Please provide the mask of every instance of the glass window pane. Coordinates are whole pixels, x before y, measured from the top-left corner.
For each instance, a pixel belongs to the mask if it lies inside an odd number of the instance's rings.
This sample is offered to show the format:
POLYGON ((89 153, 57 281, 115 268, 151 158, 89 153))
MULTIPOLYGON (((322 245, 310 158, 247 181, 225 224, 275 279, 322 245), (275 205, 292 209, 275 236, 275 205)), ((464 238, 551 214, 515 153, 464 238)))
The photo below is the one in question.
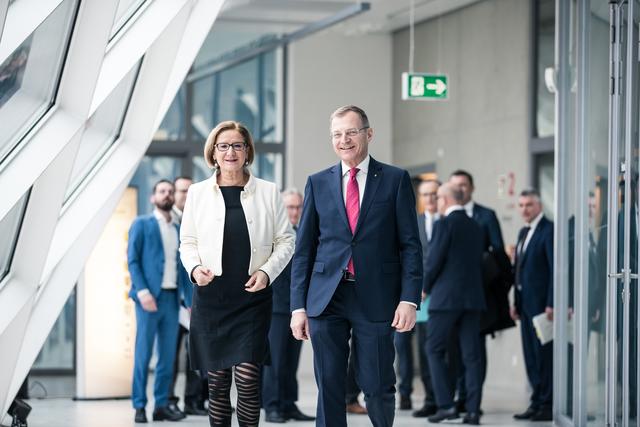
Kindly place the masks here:
POLYGON ((545 81, 545 71, 554 67, 554 49, 555 27, 555 0, 540 0, 537 4, 538 15, 537 18, 537 59, 536 78, 537 82, 536 103, 537 108, 536 117, 536 136, 541 137, 549 137, 554 135, 555 94, 550 92, 545 81))
POLYGON ((75 0, 64 0, 0 66, 0 162, 4 159, 16 144, 45 113, 53 103, 66 48, 76 2, 75 0))
POLYGON ((193 131, 193 139, 204 141, 218 120, 215 115, 214 106, 216 98, 215 87, 216 76, 210 76, 194 82, 193 87, 193 111, 191 120, 191 124, 193 131))
POLYGON ((124 26, 145 2, 147 0, 121 0, 119 2, 110 36, 110 39, 114 37, 124 26))
POLYGON ((258 77, 258 60, 255 58, 228 69, 220 72, 220 94, 218 106, 218 121, 235 120, 241 122, 251 131, 252 135, 256 135, 259 104, 257 83, 258 77))
POLYGON ((184 84, 179 90, 164 118, 154 136, 154 140, 159 141, 173 141, 184 140, 186 137, 185 120, 186 114, 185 110, 186 96, 186 90, 184 84))
POLYGON ((154 184, 161 179, 166 179, 172 181, 176 177, 181 175, 182 167, 182 158, 166 156, 145 156, 142 160, 130 182, 129 185, 138 189, 138 214, 141 215, 147 214, 152 212, 152 206, 149 200, 151 195, 154 184))
POLYGON ((97 165, 103 156, 118 138, 134 84, 141 61, 139 61, 125 76, 89 119, 75 160, 70 182, 65 199, 69 198, 72 193, 97 165))
POLYGON ((10 269, 10 265, 17 240, 21 224, 27 204, 28 191, 11 209, 0 221, 0 236, 3 236, 0 240, 0 288, 2 287, 1 282, 8 273, 10 269))
POLYGON ((206 163, 203 156, 192 157, 193 165, 193 182, 199 182, 209 178, 213 172, 206 163))
POLYGON ((283 155, 279 153, 256 153, 253 164, 251 166, 252 173, 256 175, 256 176, 265 180, 273 182, 277 184, 278 188, 283 189, 283 155))
POLYGON ((282 112, 281 97, 282 91, 280 82, 281 62, 277 60, 280 56, 277 51, 272 51, 263 55, 261 79, 261 97, 260 102, 261 122, 261 133, 254 137, 263 142, 283 143, 281 114, 282 112))
POLYGON ((74 367, 75 343, 76 321, 76 293, 74 289, 64 306, 34 363, 33 369, 49 369, 72 370, 74 367))

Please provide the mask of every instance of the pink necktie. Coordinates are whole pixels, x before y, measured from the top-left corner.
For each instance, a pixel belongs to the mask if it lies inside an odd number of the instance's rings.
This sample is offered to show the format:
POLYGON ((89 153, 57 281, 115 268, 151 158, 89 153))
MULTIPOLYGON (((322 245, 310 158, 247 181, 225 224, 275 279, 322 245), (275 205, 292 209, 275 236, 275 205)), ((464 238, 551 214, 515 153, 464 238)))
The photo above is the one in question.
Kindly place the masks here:
MULTIPOLYGON (((351 231, 354 233, 358 219, 360 209, 359 202, 359 188, 356 176, 359 170, 358 168, 351 168, 349 171, 349 179, 347 187, 346 208, 347 215, 351 231)), ((353 262, 353 258, 350 258, 347 269, 350 273, 355 275, 353 262)))

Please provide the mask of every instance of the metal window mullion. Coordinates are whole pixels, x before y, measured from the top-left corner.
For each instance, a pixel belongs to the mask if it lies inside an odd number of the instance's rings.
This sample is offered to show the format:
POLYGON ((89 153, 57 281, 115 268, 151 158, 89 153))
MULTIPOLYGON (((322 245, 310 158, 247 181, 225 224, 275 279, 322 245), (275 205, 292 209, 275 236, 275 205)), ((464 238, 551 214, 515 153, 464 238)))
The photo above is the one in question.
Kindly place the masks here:
POLYGON ((555 188, 556 225, 554 231, 554 305, 557 311, 554 324, 554 377, 560 379, 553 384, 554 403, 553 407, 554 419, 558 420, 566 411, 566 401, 567 385, 565 379, 567 366, 564 349, 566 342, 566 321, 568 270, 567 224, 569 195, 567 189, 568 175, 566 165, 570 161, 569 148, 573 142, 569 138, 569 124, 571 119, 568 114, 570 89, 569 38, 571 29, 570 22, 570 0, 557 0, 556 5, 556 12, 555 67, 557 74, 558 87, 555 100, 555 149, 556 155, 554 168, 556 177, 555 188))
POLYGON ((9 2, 9 0, 0 0, 0 44, 2 40, 2 36, 6 18, 8 10, 9 2))
POLYGON ((589 2, 577 2, 577 57, 576 66, 577 70, 576 119, 576 138, 577 150, 576 181, 577 185, 574 260, 574 313, 573 392, 573 418, 575 425, 586 425, 587 420, 586 407, 587 394, 582 391, 587 389, 587 375, 586 362, 588 351, 588 286, 589 280, 588 259, 589 255, 588 244, 588 207, 583 202, 588 200, 589 186, 589 175, 588 170, 590 155, 588 140, 589 65, 590 58, 589 54, 590 20, 591 14, 589 2))
POLYGON ((606 305, 607 309, 606 328, 606 354, 605 359, 607 368, 605 372, 606 395, 605 418, 607 427, 615 425, 616 409, 616 401, 617 359, 616 355, 617 315, 618 255, 618 172, 620 166, 618 162, 619 155, 617 123, 618 115, 616 88, 617 58, 616 51, 618 44, 615 34, 617 30, 617 4, 610 4, 610 30, 609 75, 610 85, 609 108, 609 133, 608 138, 609 170, 608 177, 609 181, 607 239, 607 280, 606 305))

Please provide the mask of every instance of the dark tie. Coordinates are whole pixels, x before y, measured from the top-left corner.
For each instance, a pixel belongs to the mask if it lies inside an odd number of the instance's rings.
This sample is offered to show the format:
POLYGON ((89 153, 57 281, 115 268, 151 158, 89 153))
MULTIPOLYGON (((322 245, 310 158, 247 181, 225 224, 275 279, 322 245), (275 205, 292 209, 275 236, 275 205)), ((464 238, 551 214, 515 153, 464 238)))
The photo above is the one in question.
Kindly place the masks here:
MULTIPOLYGON (((349 224, 352 234, 354 234, 357 223, 360 209, 359 202, 359 188, 356 176, 359 170, 358 168, 353 168, 349 170, 349 180, 347 185, 346 210, 349 224)), ((355 275, 354 267, 352 258, 350 257, 347 269, 351 274, 355 275)))
POLYGON ((521 284, 520 273, 523 254, 524 245, 528 234, 530 230, 530 226, 525 226, 520 230, 519 235, 518 241, 516 247, 516 262, 515 275, 516 285, 520 286, 521 284))

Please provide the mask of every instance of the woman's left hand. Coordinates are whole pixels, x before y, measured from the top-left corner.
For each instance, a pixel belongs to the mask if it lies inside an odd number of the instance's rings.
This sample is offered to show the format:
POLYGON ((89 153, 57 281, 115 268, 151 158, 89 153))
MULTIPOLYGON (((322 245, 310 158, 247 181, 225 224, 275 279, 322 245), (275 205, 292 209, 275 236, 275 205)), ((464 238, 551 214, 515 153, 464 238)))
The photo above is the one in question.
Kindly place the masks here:
POLYGON ((245 285, 245 290, 249 292, 256 292, 266 288, 269 282, 269 279, 266 273, 260 270, 253 273, 248 281, 245 285))

